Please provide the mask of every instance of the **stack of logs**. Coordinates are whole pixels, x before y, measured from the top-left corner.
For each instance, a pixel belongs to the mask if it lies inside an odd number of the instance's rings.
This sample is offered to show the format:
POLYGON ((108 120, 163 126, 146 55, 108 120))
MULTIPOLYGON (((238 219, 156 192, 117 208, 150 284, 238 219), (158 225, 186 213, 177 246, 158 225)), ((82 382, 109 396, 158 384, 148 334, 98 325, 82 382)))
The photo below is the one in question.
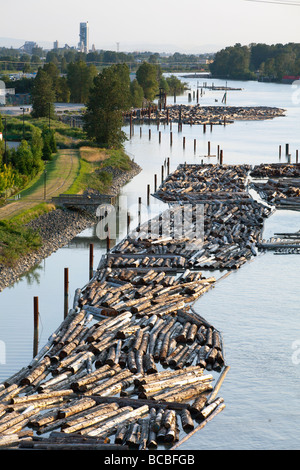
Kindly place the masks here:
MULTIPOLYGON (((0 446, 40 449, 79 448, 109 449, 116 445, 132 448, 154 448, 160 443, 175 443, 179 437, 178 419, 182 421, 182 429, 188 433, 195 425, 193 420, 205 420, 224 400, 215 397, 212 372, 224 370, 224 363, 221 336, 215 328, 188 308, 176 309, 167 316, 156 314, 133 313, 128 310, 116 315, 108 310, 100 310, 98 322, 89 312, 89 306, 99 291, 94 279, 76 297, 78 303, 30 364, 2 384, 0 388, 0 446), (36 436, 55 432, 45 439, 36 436), (76 438, 61 438, 61 433, 76 438), (110 437, 114 435, 114 444, 110 444, 110 437)), ((120 273, 114 275, 109 269, 105 282, 102 274, 100 285, 108 282, 112 286, 122 277, 120 273)), ((139 287, 148 287, 147 283, 138 283, 139 287)))
POLYGON ((272 119, 276 117, 284 115, 284 109, 272 107, 256 107, 202 106, 198 104, 194 105, 173 105, 167 106, 162 111, 155 108, 151 108, 148 110, 141 110, 130 113, 124 114, 124 119, 127 120, 138 121, 146 119, 155 122, 164 122, 168 123, 169 121, 178 122, 185 124, 218 124, 231 123, 237 120, 261 120, 272 119))
POLYGON ((217 200, 221 201, 231 199, 243 201, 250 198, 246 188, 247 178, 251 168, 249 165, 221 165, 207 164, 203 165, 195 164, 180 164, 176 170, 165 179, 154 195, 165 202, 188 202, 192 204, 201 201, 217 200))
POLYGON ((107 255, 107 262, 109 267, 142 270, 153 269, 157 271, 172 272, 184 271, 186 269, 210 269, 219 270, 237 269, 253 256, 257 255, 256 246, 260 239, 264 221, 271 213, 271 208, 254 201, 246 190, 246 180, 249 170, 248 166, 219 167, 218 165, 180 165, 176 171, 163 183, 155 195, 171 206, 160 215, 140 225, 133 231, 107 255), (190 190, 194 192, 190 199, 190 190), (207 181, 205 175, 209 176, 207 181))
POLYGON ((252 178, 264 179, 269 178, 265 181, 253 181, 251 186, 260 196, 264 200, 270 205, 274 205, 279 209, 300 209, 300 164, 265 164, 255 167, 251 173, 252 178))

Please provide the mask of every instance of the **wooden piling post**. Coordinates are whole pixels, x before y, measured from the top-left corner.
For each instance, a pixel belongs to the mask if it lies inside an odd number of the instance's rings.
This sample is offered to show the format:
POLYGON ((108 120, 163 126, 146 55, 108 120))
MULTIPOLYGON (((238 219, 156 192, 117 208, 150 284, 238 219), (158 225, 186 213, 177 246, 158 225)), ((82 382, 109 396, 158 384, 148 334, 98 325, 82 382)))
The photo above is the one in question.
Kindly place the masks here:
POLYGON ((155 174, 154 177, 154 190, 156 193, 157 189, 157 174, 155 174))
POLYGON ((164 167, 162 164, 161 169, 161 183, 163 183, 164 179, 164 167))
POLYGON ((172 146, 173 140, 172 136, 173 136, 172 132, 170 132, 170 146, 172 146))
POLYGON ((161 143, 161 131, 159 131, 159 143, 161 143))
POLYGON ((150 201, 150 184, 147 184, 147 204, 149 207, 150 201))
POLYGON ((206 124, 203 124, 203 133, 206 133, 206 124))
POLYGON ((142 225, 141 224, 141 197, 139 197, 138 200, 138 226, 142 225))
POLYGON ((132 112, 130 115, 130 139, 132 136, 132 112))
POLYGON ((210 141, 208 141, 208 156, 210 156, 210 141))
POLYGON ((167 163, 167 175, 169 175, 170 171, 170 159, 168 156, 167 163))
POLYGON ((130 223, 130 219, 131 221, 130 216, 130 215, 131 214, 127 213, 127 234, 129 233, 130 223))
POLYGON ((33 357, 35 357, 37 355, 38 351, 38 339, 39 319, 39 310, 38 297, 34 297, 34 340, 33 353, 33 357))
POLYGON ((151 140, 151 129, 149 129, 149 140, 151 140))
POLYGON ((286 155, 289 155, 289 144, 286 144, 286 155))
POLYGON ((196 139, 194 139, 194 152, 196 152, 196 139))
POLYGON ((220 163, 222 166, 223 162, 223 150, 220 150, 220 163))
POLYGON ((64 317, 65 319, 68 313, 68 305, 69 287, 69 270, 68 268, 64 268, 64 317))
POLYGON ((107 235, 106 240, 106 244, 107 252, 111 251, 110 250, 110 236, 109 229, 107 235))
POLYGON ((183 137, 183 149, 185 149, 185 137, 183 137))
POLYGON ((279 145, 279 160, 281 157, 281 145, 279 145))
POLYGON ((89 278, 90 280, 93 276, 93 263, 94 253, 93 255, 94 246, 95 245, 91 244, 89 246, 89 278))
POLYGON ((298 148, 296 151, 296 164, 298 164, 298 148))
POLYGON ((140 137, 142 137, 142 127, 140 127, 140 137))

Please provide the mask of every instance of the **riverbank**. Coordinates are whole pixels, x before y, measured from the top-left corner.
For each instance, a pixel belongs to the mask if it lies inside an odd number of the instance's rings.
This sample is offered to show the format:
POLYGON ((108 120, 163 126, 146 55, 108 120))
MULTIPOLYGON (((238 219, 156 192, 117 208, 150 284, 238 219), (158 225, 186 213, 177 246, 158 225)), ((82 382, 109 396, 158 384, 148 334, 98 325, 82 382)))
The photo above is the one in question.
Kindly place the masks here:
MULTIPOLYGON (((60 208, 56 209, 33 220, 26 225, 32 228, 40 233, 42 240, 42 245, 37 251, 33 252, 28 255, 21 258, 11 268, 0 263, 0 292, 7 287, 12 285, 15 282, 23 275, 29 271, 53 253, 64 246, 74 238, 74 237, 87 228, 91 227, 97 220, 96 215, 89 210, 84 210, 73 211, 60 208)), ((122 187, 142 170, 136 163, 132 162, 130 171, 119 171, 113 173, 113 180, 110 189, 111 195, 117 195, 122 187)))

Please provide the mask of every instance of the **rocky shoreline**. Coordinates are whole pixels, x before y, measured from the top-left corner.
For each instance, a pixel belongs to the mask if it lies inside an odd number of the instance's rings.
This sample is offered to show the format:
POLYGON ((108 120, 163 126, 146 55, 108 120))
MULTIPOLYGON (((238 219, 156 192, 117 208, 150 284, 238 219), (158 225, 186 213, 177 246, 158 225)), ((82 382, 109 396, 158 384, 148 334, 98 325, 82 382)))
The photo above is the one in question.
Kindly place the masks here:
MULTIPOLYGON (((87 228, 93 225, 97 220, 96 215, 88 211, 79 210, 75 211, 58 208, 33 220, 28 225, 35 230, 39 230, 42 238, 42 246, 37 251, 19 259, 17 263, 11 268, 0 264, 0 292, 14 283, 23 275, 29 271, 53 253, 64 246, 71 241, 74 237, 87 228)), ((121 187, 127 183, 142 170, 135 162, 132 162, 132 169, 129 171, 115 173, 110 190, 110 194, 115 195, 119 192, 121 187)))

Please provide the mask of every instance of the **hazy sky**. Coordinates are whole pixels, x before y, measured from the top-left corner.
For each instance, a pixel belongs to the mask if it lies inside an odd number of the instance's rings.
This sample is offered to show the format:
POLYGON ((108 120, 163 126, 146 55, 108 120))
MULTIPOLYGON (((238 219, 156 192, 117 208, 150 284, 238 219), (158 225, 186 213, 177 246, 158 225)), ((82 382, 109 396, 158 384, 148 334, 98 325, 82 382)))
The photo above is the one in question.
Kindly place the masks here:
MULTIPOLYGON (((268 44, 294 42, 300 42, 299 20, 300 6, 283 5, 271 3, 260 3, 243 0, 185 0, 181 1, 171 0, 151 0, 147 3, 142 0, 24 0, 15 0, 11 3, 4 0, 0 0, 1 13, 0 18, 0 38, 14 38, 34 41, 41 45, 46 41, 52 45, 56 39, 61 47, 66 43, 73 46, 77 45, 79 38, 79 23, 88 21, 90 29, 90 45, 94 44, 97 49, 117 50, 117 41, 120 51, 147 50, 162 52, 206 52, 239 42, 244 45, 254 42, 263 42, 268 44)), ((285 0, 289 3, 297 0, 285 0)))

